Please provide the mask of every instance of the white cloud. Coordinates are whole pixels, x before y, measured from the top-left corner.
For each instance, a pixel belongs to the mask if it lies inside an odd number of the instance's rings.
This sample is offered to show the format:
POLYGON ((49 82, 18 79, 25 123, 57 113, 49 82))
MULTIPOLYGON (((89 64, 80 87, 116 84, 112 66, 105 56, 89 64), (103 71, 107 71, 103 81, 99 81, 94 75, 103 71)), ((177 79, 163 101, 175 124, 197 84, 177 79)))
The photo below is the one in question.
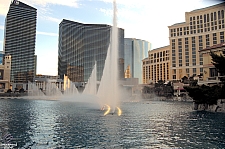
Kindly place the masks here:
POLYGON ((58 24, 63 20, 61 19, 48 16, 41 16, 42 19, 54 22, 58 24))
POLYGON ((67 1, 63 0, 23 0, 24 3, 29 4, 37 5, 41 6, 45 6, 49 4, 52 5, 61 5, 66 6, 73 7, 77 8, 78 6, 78 0, 65 0, 67 1))
POLYGON ((37 31, 36 34, 50 36, 57 36, 59 35, 55 33, 43 32, 37 31))
POLYGON ((112 16, 112 12, 113 14, 112 9, 107 9, 101 8, 97 8, 95 9, 103 13, 107 16, 112 16))
MULTIPOLYGON (((42 13, 46 13, 44 12, 49 11, 48 6, 51 5, 59 5, 71 7, 75 7, 75 8, 79 7, 78 0, 22 0, 23 3, 27 4, 36 8, 39 10, 41 10, 42 13)), ((10 5, 11 1, 12 0, 0 0, 0 15, 6 16, 4 15, 6 15, 10 5)))
POLYGON ((9 8, 10 2, 9 0, 8 1, 6 0, 0 0, 0 15, 6 16, 4 15, 6 15, 9 8))
MULTIPOLYGON (((199 9, 200 8, 208 6, 205 2, 204 5, 202 0, 188 0, 190 1, 182 0, 169 0, 171 1, 163 0, 159 1, 143 0, 117 0, 118 20, 118 26, 125 29, 125 38, 136 38, 149 41, 149 42, 153 43, 153 48, 156 48, 170 44, 169 43, 169 33, 168 26, 177 23, 185 21, 185 12, 191 11, 195 9, 199 9), (180 7, 184 5, 186 7, 180 7)), ((108 16, 112 16, 113 11, 111 7, 111 9, 99 8, 98 10, 108 16)), ((112 3, 114 0, 100 0, 107 3, 112 3)))

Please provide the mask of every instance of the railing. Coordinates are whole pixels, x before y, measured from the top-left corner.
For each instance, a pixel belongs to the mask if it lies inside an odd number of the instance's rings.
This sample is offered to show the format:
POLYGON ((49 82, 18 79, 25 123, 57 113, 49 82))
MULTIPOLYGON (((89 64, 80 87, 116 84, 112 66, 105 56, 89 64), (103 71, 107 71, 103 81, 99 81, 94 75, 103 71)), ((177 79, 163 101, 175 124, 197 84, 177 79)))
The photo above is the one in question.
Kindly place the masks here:
POLYGON ((207 79, 208 81, 213 80, 218 80, 218 77, 210 77, 207 79))

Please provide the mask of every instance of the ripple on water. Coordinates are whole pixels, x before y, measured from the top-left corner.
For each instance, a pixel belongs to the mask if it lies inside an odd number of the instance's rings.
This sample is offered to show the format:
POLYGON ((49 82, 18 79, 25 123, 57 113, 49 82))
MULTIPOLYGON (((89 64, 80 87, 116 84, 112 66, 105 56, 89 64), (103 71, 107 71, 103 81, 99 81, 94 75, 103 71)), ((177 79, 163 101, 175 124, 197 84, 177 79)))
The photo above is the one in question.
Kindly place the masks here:
POLYGON ((145 102, 123 103, 121 105, 121 109, 123 110, 123 114, 119 117, 116 115, 109 115, 103 116, 103 112, 89 107, 82 103, 75 103, 38 100, 19 100, 0 100, 0 136, 4 130, 5 131, 13 135, 20 148, 66 148, 179 148, 225 148, 225 127, 224 129, 225 118, 224 114, 201 112, 192 112, 191 109, 192 104, 177 102, 161 102, 155 101, 145 104, 145 102))

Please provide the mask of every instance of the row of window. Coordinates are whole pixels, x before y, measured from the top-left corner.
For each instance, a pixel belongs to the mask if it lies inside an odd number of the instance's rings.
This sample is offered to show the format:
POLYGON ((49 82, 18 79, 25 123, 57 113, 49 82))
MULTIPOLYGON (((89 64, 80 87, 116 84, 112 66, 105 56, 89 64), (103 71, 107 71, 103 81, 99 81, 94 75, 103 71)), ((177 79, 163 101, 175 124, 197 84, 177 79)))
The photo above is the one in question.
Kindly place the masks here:
MULTIPOLYGON (((197 50, 202 50, 203 48, 203 36, 191 37, 191 45, 189 42, 189 38, 184 38, 184 42, 185 44, 183 49, 182 46, 182 38, 177 39, 178 45, 176 48, 176 40, 174 39, 173 38, 171 44, 172 44, 171 48, 172 54, 172 67, 176 67, 178 63, 179 68, 180 67, 183 67, 183 62, 185 66, 190 66, 190 60, 189 62, 190 57, 189 52, 191 52, 191 58, 192 66, 196 66, 197 64, 197 54, 196 47, 197 47, 196 43, 197 37, 199 38, 198 39, 199 43, 198 45, 199 49, 197 50), (183 61, 182 57, 183 57, 183 50, 184 48, 185 60, 185 64, 183 61), (178 61, 175 60, 177 59, 176 57, 178 56, 178 61), (176 50, 178 55, 176 56, 176 50)), ((218 40, 217 36, 219 34, 221 44, 222 43, 224 42, 224 32, 220 32, 220 33, 214 33, 212 35, 213 41, 213 45, 216 44, 219 39, 218 40)), ((210 36, 208 33, 206 36, 205 34, 206 47, 208 47, 211 45, 210 42, 210 36)), ((203 58, 201 53, 198 58, 199 60, 199 64, 202 65, 203 65, 203 58)))
POLYGON ((143 67, 143 71, 144 73, 143 78, 145 81, 145 79, 158 81, 159 80, 168 80, 169 78, 169 64, 167 63, 162 63, 164 64, 160 64, 149 66, 143 67))
POLYGON ((190 17, 190 22, 189 26, 185 27, 175 28, 170 30, 170 36, 172 37, 186 35, 200 33, 216 30, 225 28, 224 21, 224 10, 222 10, 217 12, 213 12, 210 14, 204 14, 204 18, 203 20, 203 15, 190 17), (190 26, 190 30, 189 32, 189 28, 190 26), (204 24, 204 28, 203 26, 204 24))

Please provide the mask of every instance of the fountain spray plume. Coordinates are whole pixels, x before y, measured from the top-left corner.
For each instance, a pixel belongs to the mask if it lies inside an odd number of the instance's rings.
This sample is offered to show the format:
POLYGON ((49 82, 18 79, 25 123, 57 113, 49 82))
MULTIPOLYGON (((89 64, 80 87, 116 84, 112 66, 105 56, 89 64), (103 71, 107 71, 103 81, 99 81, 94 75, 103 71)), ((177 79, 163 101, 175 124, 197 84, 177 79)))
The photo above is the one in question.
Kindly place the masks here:
POLYGON ((113 15, 113 25, 111 29, 111 34, 110 43, 107 54, 104 68, 103 73, 98 91, 97 95, 99 99, 102 103, 102 107, 105 103, 106 104, 110 107, 111 111, 110 112, 114 113, 118 104, 119 99, 119 95, 118 74, 118 37, 117 18, 117 12, 116 1, 114 0, 113 3, 113 10, 114 8, 113 15))
POLYGON ((111 80, 113 99, 111 100, 112 102, 111 104, 113 112, 115 112, 116 106, 116 104, 118 104, 119 95, 118 88, 119 90, 118 81, 118 36, 117 19, 117 11, 116 0, 114 0, 113 3, 113 21, 111 43, 111 58, 112 58, 111 62, 112 66, 111 67, 112 73, 111 73, 112 75, 110 80, 111 80))

